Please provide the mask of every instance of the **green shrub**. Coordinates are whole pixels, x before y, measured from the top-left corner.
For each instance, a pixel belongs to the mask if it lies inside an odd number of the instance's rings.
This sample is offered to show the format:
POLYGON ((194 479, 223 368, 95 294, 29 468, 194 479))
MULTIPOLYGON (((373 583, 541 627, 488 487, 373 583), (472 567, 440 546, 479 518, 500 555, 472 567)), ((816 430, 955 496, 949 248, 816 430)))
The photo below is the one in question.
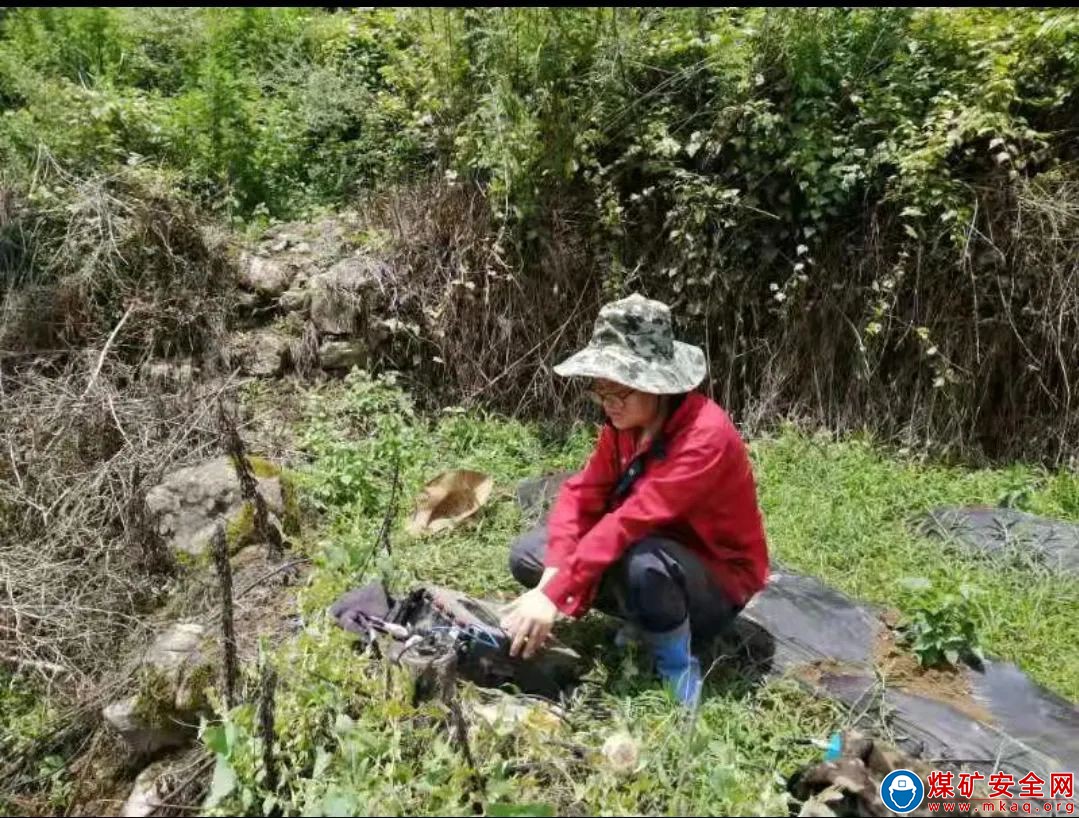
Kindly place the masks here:
POLYGON ((924 667, 935 667, 945 665, 955 667, 962 660, 978 664, 983 660, 976 624, 976 615, 973 605, 973 590, 964 584, 954 591, 942 591, 924 579, 911 579, 907 584, 910 589, 920 592, 921 598, 900 627, 903 643, 909 647, 924 667))
POLYGON ((1068 364, 1079 347, 1079 301, 1071 276, 1079 225, 1076 152, 1079 18, 1067 9, 830 8, 800 9, 527 8, 409 9, 206 8, 175 10, 19 8, 0 19, 0 163, 16 189, 32 188, 49 156, 77 177, 111 175, 130 165, 152 170, 219 215, 261 225, 399 189, 410 190, 386 216, 392 246, 424 300, 409 318, 446 315, 440 351, 489 348, 492 336, 523 347, 422 373, 463 395, 481 394, 497 408, 515 409, 528 388, 539 411, 554 409, 558 392, 536 383, 551 338, 566 346, 581 340, 563 326, 570 306, 639 290, 670 303, 683 322, 682 336, 707 348, 718 396, 737 417, 809 416, 836 429, 868 426, 884 436, 914 437, 940 450, 1061 459, 1079 443, 1068 364), (501 322, 461 320, 481 297, 501 322), (465 285, 444 296, 448 269, 465 285), (486 388, 515 359, 526 365, 486 388))

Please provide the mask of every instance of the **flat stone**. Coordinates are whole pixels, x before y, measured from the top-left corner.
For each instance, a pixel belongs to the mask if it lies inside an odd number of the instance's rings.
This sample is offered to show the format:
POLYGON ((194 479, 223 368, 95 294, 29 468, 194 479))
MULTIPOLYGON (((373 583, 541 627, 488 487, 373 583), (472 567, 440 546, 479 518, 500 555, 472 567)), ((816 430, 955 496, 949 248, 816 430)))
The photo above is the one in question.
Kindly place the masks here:
POLYGON ((164 672, 174 672, 183 666, 198 649, 201 641, 206 633, 206 628, 198 623, 180 622, 173 625, 156 638, 145 655, 142 662, 164 672))
POLYGON ((147 725, 139 712, 137 694, 123 699, 112 703, 104 708, 102 715, 105 721, 119 734, 131 752, 137 755, 150 755, 165 749, 183 746, 190 742, 194 733, 192 729, 178 723, 172 723, 161 725, 147 725))
POLYGON ((163 802, 169 795, 176 784, 173 763, 169 761, 161 761, 150 765, 137 776, 131 791, 120 812, 121 818, 146 818, 153 815, 163 806, 163 802))

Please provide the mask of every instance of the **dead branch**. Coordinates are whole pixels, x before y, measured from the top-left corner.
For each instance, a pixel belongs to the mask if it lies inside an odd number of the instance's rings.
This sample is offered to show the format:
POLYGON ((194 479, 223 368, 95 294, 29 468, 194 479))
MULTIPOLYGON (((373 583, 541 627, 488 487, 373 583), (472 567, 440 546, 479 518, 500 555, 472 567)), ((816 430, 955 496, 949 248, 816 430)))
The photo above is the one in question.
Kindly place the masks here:
POLYGON ((235 419, 226 408, 223 401, 218 401, 219 423, 223 440, 222 447, 230 457, 233 463, 241 489, 241 495, 246 502, 251 503, 254 511, 254 529, 259 541, 266 543, 268 558, 276 562, 282 558, 283 544, 280 530, 270 522, 267 505, 260 491, 249 460, 246 453, 246 448, 241 436, 235 419))
POLYGON ((211 546, 216 570, 219 582, 221 613, 222 641, 224 653, 223 667, 225 700, 230 709, 236 705, 236 689, 238 677, 238 665, 233 612, 233 592, 231 566, 224 526, 219 524, 216 529, 211 546))

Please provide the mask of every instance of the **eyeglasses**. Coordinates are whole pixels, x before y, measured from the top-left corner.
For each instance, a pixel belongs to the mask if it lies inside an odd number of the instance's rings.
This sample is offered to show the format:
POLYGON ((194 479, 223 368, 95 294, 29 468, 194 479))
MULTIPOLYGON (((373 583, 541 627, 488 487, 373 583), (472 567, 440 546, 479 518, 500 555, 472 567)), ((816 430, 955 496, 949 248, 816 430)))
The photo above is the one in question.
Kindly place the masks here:
POLYGON ((631 388, 626 389, 618 391, 607 391, 601 392, 590 389, 586 392, 587 397, 596 405, 602 408, 609 405, 612 409, 618 410, 622 408, 625 402, 635 391, 631 388))

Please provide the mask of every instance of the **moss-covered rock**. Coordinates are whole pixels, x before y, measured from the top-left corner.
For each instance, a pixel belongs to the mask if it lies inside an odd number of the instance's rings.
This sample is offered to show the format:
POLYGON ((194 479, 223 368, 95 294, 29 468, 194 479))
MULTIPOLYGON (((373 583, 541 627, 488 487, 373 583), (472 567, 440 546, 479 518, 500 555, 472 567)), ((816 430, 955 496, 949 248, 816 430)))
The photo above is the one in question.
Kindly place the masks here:
POLYGON ((255 455, 248 455, 247 460, 254 475, 259 478, 274 478, 282 475, 282 468, 277 464, 265 458, 255 455))
POLYGON ((301 533, 302 515, 298 490, 295 474, 289 470, 281 469, 279 476, 283 509, 281 517, 282 528, 287 535, 297 537, 301 533))
POLYGON ((234 554, 244 547, 253 543, 256 539, 255 528, 255 508, 253 503, 244 501, 239 510, 228 522, 225 529, 228 551, 230 555, 234 554))
POLYGON ((176 623, 160 635, 148 649, 136 673, 136 687, 133 694, 109 705, 103 713, 105 718, 122 737, 135 754, 153 753, 165 748, 184 744, 192 738, 192 726, 207 707, 206 691, 213 683, 214 667, 205 648, 205 628, 195 623, 176 623))
MULTIPOLYGON (((147 494, 148 513, 161 534, 175 554, 187 553, 199 559, 207 550, 216 528, 224 520, 231 550, 235 551, 250 543, 254 527, 254 513, 243 498, 233 461, 226 455, 173 472, 147 494)), ((270 512, 281 518, 285 511, 280 467, 262 457, 250 457, 251 468, 258 481, 258 488, 270 512)))

